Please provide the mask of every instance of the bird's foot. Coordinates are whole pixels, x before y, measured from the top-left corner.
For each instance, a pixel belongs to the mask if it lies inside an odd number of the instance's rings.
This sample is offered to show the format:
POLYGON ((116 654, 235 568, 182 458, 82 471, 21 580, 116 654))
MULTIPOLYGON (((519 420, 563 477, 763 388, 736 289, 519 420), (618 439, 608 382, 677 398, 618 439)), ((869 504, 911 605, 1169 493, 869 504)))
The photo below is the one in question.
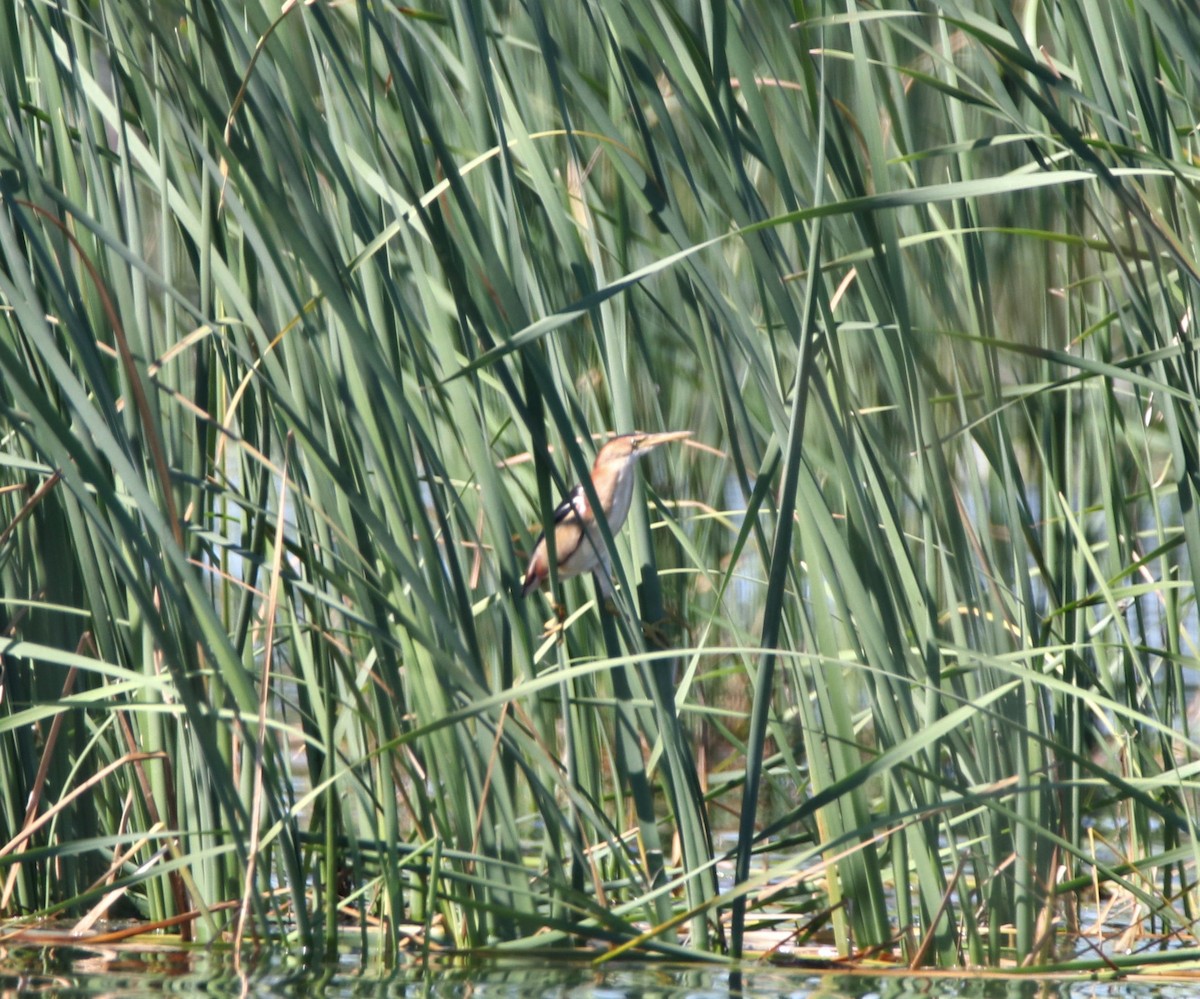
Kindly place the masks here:
POLYGON ((642 621, 641 625, 644 637, 647 643, 653 647, 660 649, 668 649, 676 647, 687 632, 687 624, 683 617, 672 607, 668 605, 663 616, 652 622, 642 621))
POLYGON ((567 615, 567 611, 564 605, 551 601, 554 616, 544 622, 543 631, 541 637, 544 639, 554 637, 560 642, 564 639, 567 615))
POLYGON ((655 648, 662 649, 668 649, 673 647, 672 637, 668 630, 673 623, 666 617, 654 622, 641 621, 643 636, 648 644, 655 648))

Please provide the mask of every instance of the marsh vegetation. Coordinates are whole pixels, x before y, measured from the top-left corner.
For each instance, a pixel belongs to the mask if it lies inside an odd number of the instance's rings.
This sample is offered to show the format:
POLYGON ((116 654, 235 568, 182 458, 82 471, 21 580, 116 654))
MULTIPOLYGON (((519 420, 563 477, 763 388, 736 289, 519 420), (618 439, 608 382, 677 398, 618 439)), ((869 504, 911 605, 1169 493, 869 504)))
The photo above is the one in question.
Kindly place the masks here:
POLYGON ((198 941, 255 939, 320 956, 350 937, 378 962, 405 948, 572 948, 693 958, 808 945, 939 966, 1053 963, 1085 900, 1124 929, 1074 961, 1138 966, 1153 947, 1192 953, 1197 897, 1196 575, 1200 569, 1200 377, 1194 345, 1200 240, 1200 30, 1187 0, 1006 2, 441 4, 15 0, 0 13, 0 911, 14 928, 65 915, 85 928, 118 916, 198 941), (628 525, 614 540, 614 606, 582 578, 521 599, 523 562, 564 488, 583 476, 606 433, 691 429, 694 434, 644 461, 628 525))

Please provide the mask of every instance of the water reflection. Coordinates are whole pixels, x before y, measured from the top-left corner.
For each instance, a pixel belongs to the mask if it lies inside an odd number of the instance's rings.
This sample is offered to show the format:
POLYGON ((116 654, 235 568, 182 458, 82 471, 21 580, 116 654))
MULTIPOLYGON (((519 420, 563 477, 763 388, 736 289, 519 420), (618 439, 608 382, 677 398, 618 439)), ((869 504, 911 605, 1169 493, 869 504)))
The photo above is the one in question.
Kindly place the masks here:
POLYGON ((404 997, 408 999, 680 999, 741 999, 745 997, 782 997, 786 999, 900 999, 904 997, 966 997, 972 999, 1084 999, 1088 997, 1155 997, 1159 999, 1193 999, 1197 986, 1184 982, 1090 981, 936 975, 854 974, 751 964, 739 972, 723 966, 686 966, 643 963, 599 968, 532 955, 526 960, 429 968, 409 967, 386 973, 362 970, 353 954, 342 964, 313 969, 278 958, 264 959, 248 970, 235 971, 228 954, 167 952, 109 951, 56 948, 0 952, 0 995, 51 995, 62 997, 196 995, 364 997, 404 997))

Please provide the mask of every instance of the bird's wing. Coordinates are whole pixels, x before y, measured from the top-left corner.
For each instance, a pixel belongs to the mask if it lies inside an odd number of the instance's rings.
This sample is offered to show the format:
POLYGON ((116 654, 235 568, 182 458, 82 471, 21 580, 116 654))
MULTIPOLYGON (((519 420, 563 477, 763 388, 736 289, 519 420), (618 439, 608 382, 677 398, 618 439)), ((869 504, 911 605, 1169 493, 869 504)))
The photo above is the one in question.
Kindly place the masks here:
POLYGON ((554 510, 553 522, 556 526, 571 518, 585 520, 588 516, 590 509, 585 492, 582 485, 576 485, 554 510))
MULTIPOLYGON (((572 570, 571 560, 585 541, 587 524, 590 520, 590 508, 582 485, 576 485, 555 510, 553 517, 555 552, 560 571, 564 578, 587 570, 576 568, 572 570)), ((526 595, 536 589, 549 574, 547 545, 544 532, 538 539, 528 565, 522 587, 522 594, 526 595)))
POLYGON ((585 537, 585 527, 590 509, 582 485, 576 485, 554 511, 554 535, 556 556, 560 567, 565 568, 568 561, 580 547, 585 537))

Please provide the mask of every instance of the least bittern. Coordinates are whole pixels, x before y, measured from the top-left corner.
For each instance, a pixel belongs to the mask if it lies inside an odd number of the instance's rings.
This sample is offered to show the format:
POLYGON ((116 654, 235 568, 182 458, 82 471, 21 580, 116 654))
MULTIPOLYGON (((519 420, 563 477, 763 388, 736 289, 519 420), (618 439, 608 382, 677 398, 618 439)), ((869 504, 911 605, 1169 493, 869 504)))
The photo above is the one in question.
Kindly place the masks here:
MULTIPOLYGON (((557 562, 556 574, 560 580, 592 571, 603 592, 612 594, 611 566, 608 552, 586 489, 581 484, 575 486, 554 512, 554 549, 557 562)), ((615 536, 625 521, 631 505, 635 466, 638 459, 660 445, 690 437, 691 430, 657 433, 635 433, 619 436, 607 442, 598 452, 591 473, 592 485, 610 532, 615 536)), ((536 544, 524 578, 522 595, 527 595, 540 586, 549 574, 549 551, 544 533, 536 544)))

